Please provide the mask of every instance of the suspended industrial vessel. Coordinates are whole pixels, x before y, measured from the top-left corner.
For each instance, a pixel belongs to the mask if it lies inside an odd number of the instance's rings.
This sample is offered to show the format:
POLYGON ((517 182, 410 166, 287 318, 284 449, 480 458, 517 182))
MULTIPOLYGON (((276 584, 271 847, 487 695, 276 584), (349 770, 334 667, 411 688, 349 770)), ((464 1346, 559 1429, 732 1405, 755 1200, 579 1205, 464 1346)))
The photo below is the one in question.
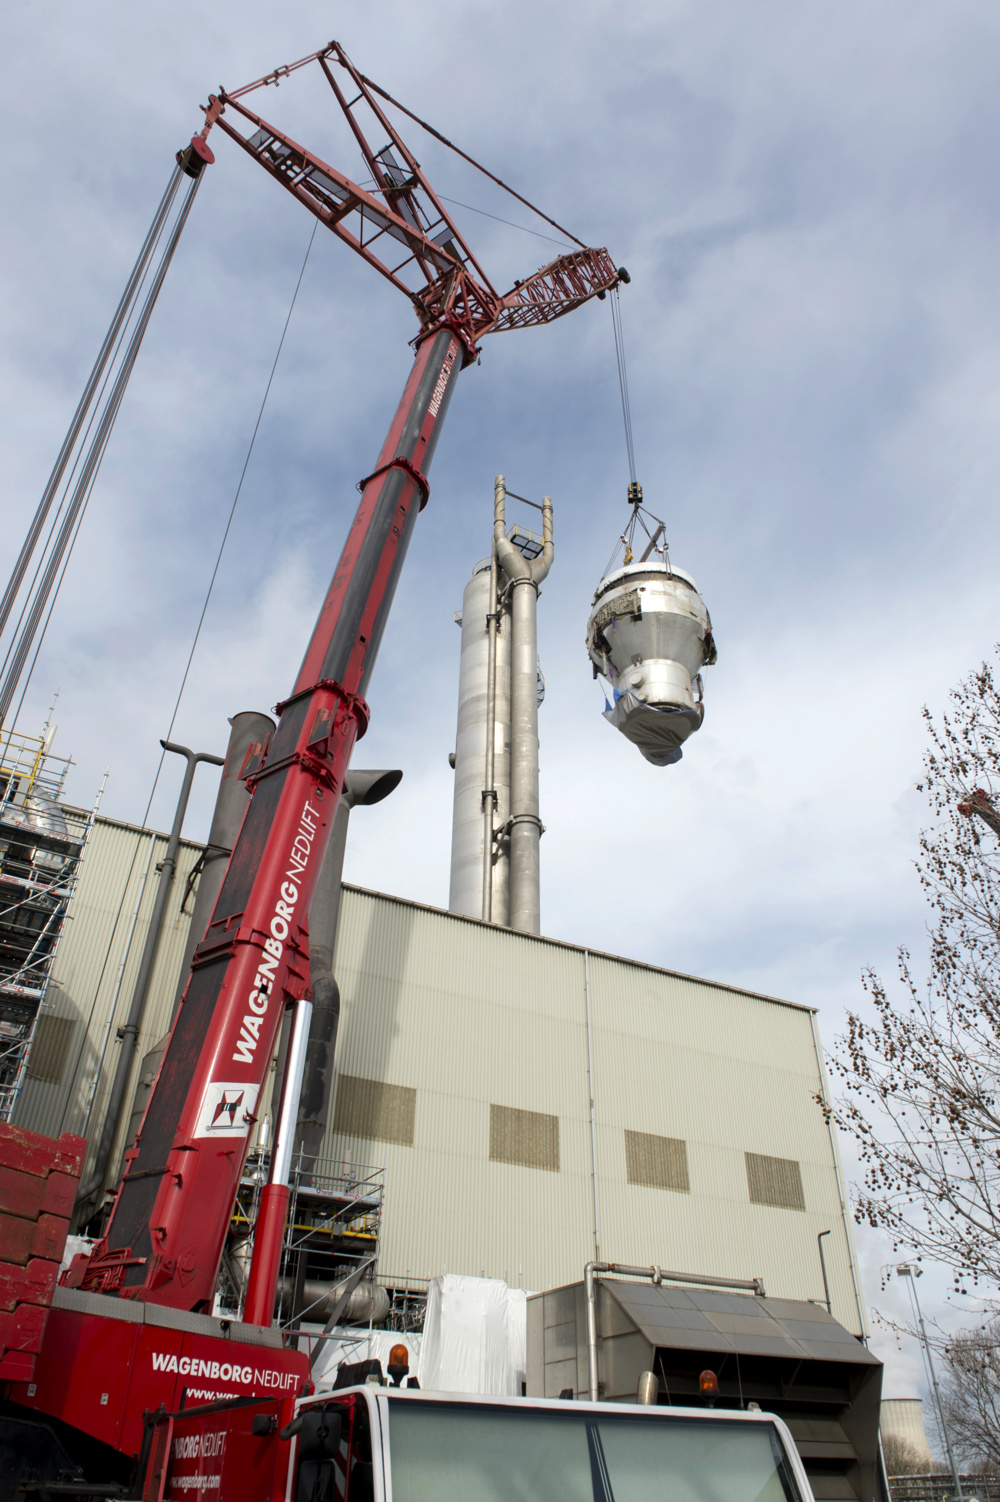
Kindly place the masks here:
POLYGON ((646 760, 661 768, 681 760, 683 743, 701 726, 704 717, 702 669, 718 660, 709 613, 691 575, 672 564, 663 536, 665 525, 653 516, 657 529, 650 533, 644 519, 641 488, 633 482, 628 495, 634 511, 620 543, 624 545, 624 564, 606 571, 594 593, 586 640, 595 678, 604 677, 613 699, 605 705, 604 717, 639 749, 646 760), (632 546, 638 523, 650 539, 639 560, 634 560, 632 546))

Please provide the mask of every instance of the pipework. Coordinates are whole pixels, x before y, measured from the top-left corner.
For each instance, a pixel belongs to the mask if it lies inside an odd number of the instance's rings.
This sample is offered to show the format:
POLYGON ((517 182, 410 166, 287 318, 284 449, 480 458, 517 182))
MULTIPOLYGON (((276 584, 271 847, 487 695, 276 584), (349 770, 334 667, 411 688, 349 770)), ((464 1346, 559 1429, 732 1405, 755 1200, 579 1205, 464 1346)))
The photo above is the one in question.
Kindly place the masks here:
POLYGON ((505 519, 506 486, 502 474, 495 480, 494 544, 497 560, 510 582, 511 609, 511 803, 508 823, 510 850, 510 927, 537 935, 540 931, 539 841, 541 832, 538 785, 537 610, 538 585, 546 578, 554 557, 552 501, 549 496, 543 497, 543 548, 538 558, 526 559, 507 537, 505 519))

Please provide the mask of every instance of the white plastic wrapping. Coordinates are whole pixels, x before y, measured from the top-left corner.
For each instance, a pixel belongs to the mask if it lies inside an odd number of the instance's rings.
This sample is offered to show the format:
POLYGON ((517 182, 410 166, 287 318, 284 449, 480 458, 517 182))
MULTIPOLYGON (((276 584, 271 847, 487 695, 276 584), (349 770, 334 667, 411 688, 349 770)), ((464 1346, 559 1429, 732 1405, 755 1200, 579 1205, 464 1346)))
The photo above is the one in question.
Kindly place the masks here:
POLYGON ((422 1389, 502 1396, 521 1394, 525 1363, 525 1296, 522 1290, 510 1290, 502 1280, 447 1274, 430 1281, 419 1377, 422 1389))
POLYGON ((526 1292, 508 1288, 504 1280, 445 1274, 430 1281, 423 1334, 360 1330, 342 1326, 332 1333, 313 1378, 319 1391, 331 1390, 340 1365, 375 1358, 386 1372, 390 1347, 403 1342, 410 1352, 410 1369, 424 1390, 499 1396, 520 1396, 526 1377, 526 1292))
POLYGON ((508 1288, 507 1298, 508 1330, 509 1350, 515 1378, 515 1395, 520 1395, 527 1376, 526 1367, 526 1294, 525 1290, 508 1288))

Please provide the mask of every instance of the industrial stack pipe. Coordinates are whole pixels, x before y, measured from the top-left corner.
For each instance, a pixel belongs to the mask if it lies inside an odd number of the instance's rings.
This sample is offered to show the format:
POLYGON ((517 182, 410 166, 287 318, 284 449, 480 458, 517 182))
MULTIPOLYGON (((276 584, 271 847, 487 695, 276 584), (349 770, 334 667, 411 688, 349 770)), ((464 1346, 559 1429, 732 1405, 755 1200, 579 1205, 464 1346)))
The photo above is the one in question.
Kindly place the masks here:
POLYGON ((195 948, 205 935, 250 798, 243 775, 249 757, 259 757, 275 728, 275 721, 263 712, 245 711, 236 714, 229 721, 231 732, 207 843, 201 862, 188 937, 181 965, 179 981, 173 1009, 175 1016, 186 986, 195 948))
POLYGON ((185 746, 161 740, 164 750, 186 757, 186 767, 171 829, 162 862, 137 977, 125 1022, 118 1030, 121 1043, 118 1060, 110 1088, 96 1154, 90 1177, 78 1192, 74 1211, 77 1223, 83 1223, 100 1203, 114 1144, 122 1119, 126 1090, 141 1029, 159 947, 164 914, 175 874, 182 829, 196 768, 200 761, 222 767, 225 760, 207 752, 194 752, 185 746))
MULTIPOLYGON (((275 726, 274 719, 261 712, 243 711, 229 719, 231 730, 207 844, 202 860, 189 930, 170 1021, 172 1028, 189 976, 194 950, 204 936, 227 869, 230 855, 250 800, 243 773, 250 759, 258 760, 275 726)), ((126 1143, 129 1147, 135 1139, 170 1036, 169 1028, 143 1057, 135 1090, 126 1143)))
POLYGON ((494 546, 490 557, 478 563, 464 590, 461 618, 462 637, 455 749, 450 759, 455 772, 449 907, 452 912, 506 926, 509 920, 508 855, 506 841, 494 841, 494 830, 503 827, 510 814, 510 660, 511 638, 509 601, 499 598, 500 575, 494 546))
POLYGON ((507 537, 505 523, 506 490, 504 476, 497 476, 495 483, 494 541, 498 561, 510 581, 512 630, 511 655, 511 766, 509 834, 510 850, 510 927, 525 932, 540 933, 539 843, 541 831, 539 811, 537 600, 539 583, 548 575, 554 555, 551 498, 543 497, 543 547, 539 558, 527 560, 507 537))

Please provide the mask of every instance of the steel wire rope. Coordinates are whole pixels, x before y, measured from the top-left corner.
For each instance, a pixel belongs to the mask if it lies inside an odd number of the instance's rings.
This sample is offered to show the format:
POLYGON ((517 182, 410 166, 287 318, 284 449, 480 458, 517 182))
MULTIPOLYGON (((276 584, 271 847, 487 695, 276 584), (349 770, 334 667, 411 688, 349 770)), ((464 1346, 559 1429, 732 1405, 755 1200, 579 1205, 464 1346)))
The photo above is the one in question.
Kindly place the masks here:
MULTIPOLYGON (((159 242, 181 173, 176 168, 149 232, 86 388, 71 429, 74 446, 82 431, 82 441, 76 453, 47 537, 41 549, 31 582, 25 594, 0 670, 0 682, 6 681, 7 666, 17 645, 26 614, 32 605, 37 583, 53 541, 79 466, 87 452, 91 433, 100 415, 106 391, 114 375, 119 355, 128 336, 130 323, 140 291, 148 273, 152 253, 159 242), (92 397, 99 381, 100 388, 95 401, 92 397), (109 358, 107 354, 109 345, 114 346, 109 358), (86 416, 85 403, 90 410, 86 416)), ((70 454, 63 459, 62 450, 56 468, 60 473, 54 489, 62 482, 70 454)), ((26 556, 22 569, 20 557, 15 573, 20 569, 20 584, 30 561, 26 556)), ((10 603, 11 610, 18 590, 14 588, 10 603)), ((13 574, 6 593, 11 594, 14 578, 13 574)), ((10 614, 10 609, 0 624, 0 631, 10 614)), ((27 549, 27 539, 21 554, 27 549)))
POLYGON ((40 585, 0 692, 0 725, 5 720, 38 629, 39 623, 71 539, 75 543, 79 530, 77 523, 89 502, 134 365, 160 291, 188 217, 201 180, 195 179, 178 217, 148 292, 90 448, 82 465, 81 472, 50 554, 40 585))
POLYGON ((619 290, 617 285, 612 289, 611 306, 617 366, 618 370, 630 481, 632 485, 637 484, 627 370, 621 316, 619 290))
POLYGON ((425 131, 463 159, 563 235, 582 249, 588 249, 584 243, 460 148, 432 126, 402 104, 372 80, 359 72, 358 76, 364 84, 420 126, 425 131))
POLYGON ((611 306, 613 330, 627 458, 630 481, 628 497, 632 510, 623 532, 616 542, 601 577, 606 577, 613 567, 620 547, 625 549, 625 563, 631 562, 632 543, 637 526, 641 528, 651 545, 647 552, 652 550, 664 530, 664 523, 643 507, 641 493, 637 479, 628 377, 620 303, 620 288, 616 285, 611 291, 611 306), (646 520, 647 515, 656 525, 656 530, 651 532, 646 520))
POLYGON ((488 217, 500 223, 542 239, 554 244, 570 247, 570 242, 566 239, 560 240, 524 226, 515 223, 476 207, 451 198, 438 192, 437 196, 440 200, 476 213, 484 217, 488 217))
MULTIPOLYGON (((165 739, 170 740, 178 713, 241 493, 316 234, 318 223, 314 223, 256 420, 204 600, 165 739)), ((150 851, 110 1010, 109 1025, 94 1075, 94 1087, 87 1110, 84 1134, 89 1123, 110 1037, 110 1026, 120 998, 122 980, 134 937, 139 912, 149 877, 156 839, 150 842, 150 851)), ((93 1020, 101 985, 107 970, 139 850, 138 842, 134 850, 100 974, 94 990, 94 997, 71 1077, 75 1081, 93 1020)), ((161 751, 142 822, 145 829, 166 755, 166 751, 161 751)), ((60 1133, 64 1128, 69 1103, 69 1098, 62 1114, 60 1133)))
POLYGON ((0 632, 5 627, 47 517, 73 448, 78 438, 111 349, 118 342, 123 323, 127 320, 137 291, 145 277, 148 261, 162 232, 162 228, 173 201, 182 172, 179 166, 174 169, 149 229, 98 355, 60 450, 0 603, 0 632))

